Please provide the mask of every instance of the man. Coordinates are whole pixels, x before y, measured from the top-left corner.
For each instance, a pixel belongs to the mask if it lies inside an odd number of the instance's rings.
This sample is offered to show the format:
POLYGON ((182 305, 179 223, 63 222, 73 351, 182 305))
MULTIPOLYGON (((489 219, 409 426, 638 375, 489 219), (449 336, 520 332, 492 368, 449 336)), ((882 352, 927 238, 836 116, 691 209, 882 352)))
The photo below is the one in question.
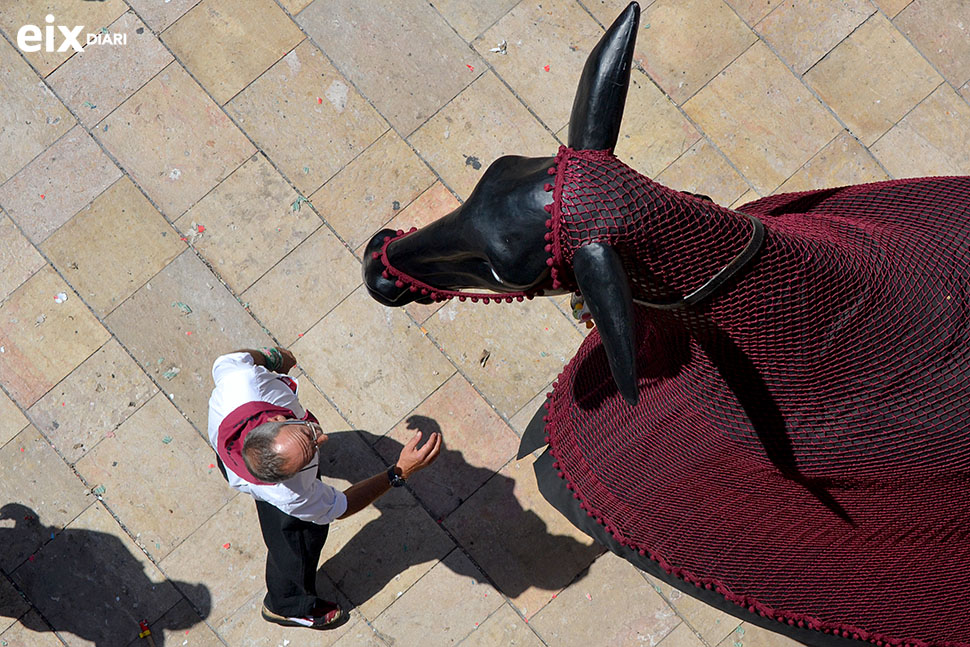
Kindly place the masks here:
POLYGON ((340 491, 318 480, 319 449, 327 440, 315 417, 298 403, 298 381, 286 375, 297 363, 290 351, 277 347, 260 350, 243 349, 217 358, 213 366, 214 388, 209 401, 208 436, 219 457, 219 466, 231 487, 254 496, 261 530, 268 551, 265 572, 267 591, 261 611, 263 619, 282 625, 327 629, 343 624, 348 614, 335 603, 318 598, 315 588, 316 569, 331 521, 355 514, 395 486, 401 486, 410 476, 434 462, 441 448, 441 434, 433 433, 420 449, 421 431, 404 446, 397 462, 386 470, 340 491))

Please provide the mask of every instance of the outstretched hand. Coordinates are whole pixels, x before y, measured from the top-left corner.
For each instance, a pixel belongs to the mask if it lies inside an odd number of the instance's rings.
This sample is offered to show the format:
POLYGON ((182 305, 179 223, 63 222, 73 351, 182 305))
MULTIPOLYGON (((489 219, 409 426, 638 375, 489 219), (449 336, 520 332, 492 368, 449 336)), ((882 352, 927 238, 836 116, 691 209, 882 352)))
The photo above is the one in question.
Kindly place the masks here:
POLYGON ((428 466, 435 461, 440 452, 442 440, 440 433, 433 431, 425 444, 419 448, 417 447, 422 437, 422 431, 417 431, 403 448, 396 464, 401 470, 403 478, 407 479, 413 474, 428 466))

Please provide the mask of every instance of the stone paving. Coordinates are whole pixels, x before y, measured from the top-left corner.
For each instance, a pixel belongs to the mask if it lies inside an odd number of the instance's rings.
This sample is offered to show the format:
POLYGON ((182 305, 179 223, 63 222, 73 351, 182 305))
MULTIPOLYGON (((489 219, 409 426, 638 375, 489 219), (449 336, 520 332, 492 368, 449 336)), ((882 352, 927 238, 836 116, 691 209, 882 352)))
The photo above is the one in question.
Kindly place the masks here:
MULTIPOLYGON (((573 324, 560 297, 505 307, 457 303, 384 310, 360 286, 361 247, 378 228, 426 224, 462 203, 490 162, 502 154, 551 155, 565 138, 573 92, 585 56, 626 0, 0 0, 0 637, 3 647, 62 645, 139 646, 139 620, 149 621, 156 645, 362 645, 770 647, 794 644, 684 596, 592 544, 541 499, 528 460, 514 461, 518 436, 585 332, 573 324), (294 349, 304 400, 332 433, 325 477, 342 486, 384 468, 416 426, 441 428, 447 447, 438 463, 364 512, 333 525, 319 573, 320 587, 353 609, 350 623, 330 633, 286 630, 259 619, 264 554, 252 502, 225 486, 204 437, 211 362, 221 352, 276 343, 294 349), (16 37, 22 25, 45 25, 62 25, 125 41, 76 52, 55 34, 53 51, 21 52, 16 37)), ((970 4, 965 0, 645 0, 632 83, 617 155, 663 183, 735 206, 766 194, 908 176, 970 173, 970 4)))

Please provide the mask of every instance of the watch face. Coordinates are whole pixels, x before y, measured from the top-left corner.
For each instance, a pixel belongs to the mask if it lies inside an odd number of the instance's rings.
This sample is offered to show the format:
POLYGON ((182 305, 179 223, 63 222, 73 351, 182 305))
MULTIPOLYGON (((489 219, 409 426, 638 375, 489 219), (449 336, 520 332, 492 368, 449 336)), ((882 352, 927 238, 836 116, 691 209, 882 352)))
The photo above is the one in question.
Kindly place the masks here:
POLYGON ((405 479, 396 473, 392 464, 387 473, 390 485, 393 487, 401 487, 406 483, 405 479))

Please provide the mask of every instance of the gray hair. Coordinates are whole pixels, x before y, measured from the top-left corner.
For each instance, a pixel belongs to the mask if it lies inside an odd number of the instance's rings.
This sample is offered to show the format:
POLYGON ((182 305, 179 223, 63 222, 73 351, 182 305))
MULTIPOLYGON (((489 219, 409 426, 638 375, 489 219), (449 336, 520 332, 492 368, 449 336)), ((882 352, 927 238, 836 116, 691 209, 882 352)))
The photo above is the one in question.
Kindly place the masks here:
POLYGON ((250 430, 245 439, 242 453, 245 464, 250 473, 259 480, 268 483, 279 483, 293 476, 284 470, 284 457, 276 451, 276 440, 280 430, 284 425, 293 424, 293 420, 269 421, 259 425, 250 430))

